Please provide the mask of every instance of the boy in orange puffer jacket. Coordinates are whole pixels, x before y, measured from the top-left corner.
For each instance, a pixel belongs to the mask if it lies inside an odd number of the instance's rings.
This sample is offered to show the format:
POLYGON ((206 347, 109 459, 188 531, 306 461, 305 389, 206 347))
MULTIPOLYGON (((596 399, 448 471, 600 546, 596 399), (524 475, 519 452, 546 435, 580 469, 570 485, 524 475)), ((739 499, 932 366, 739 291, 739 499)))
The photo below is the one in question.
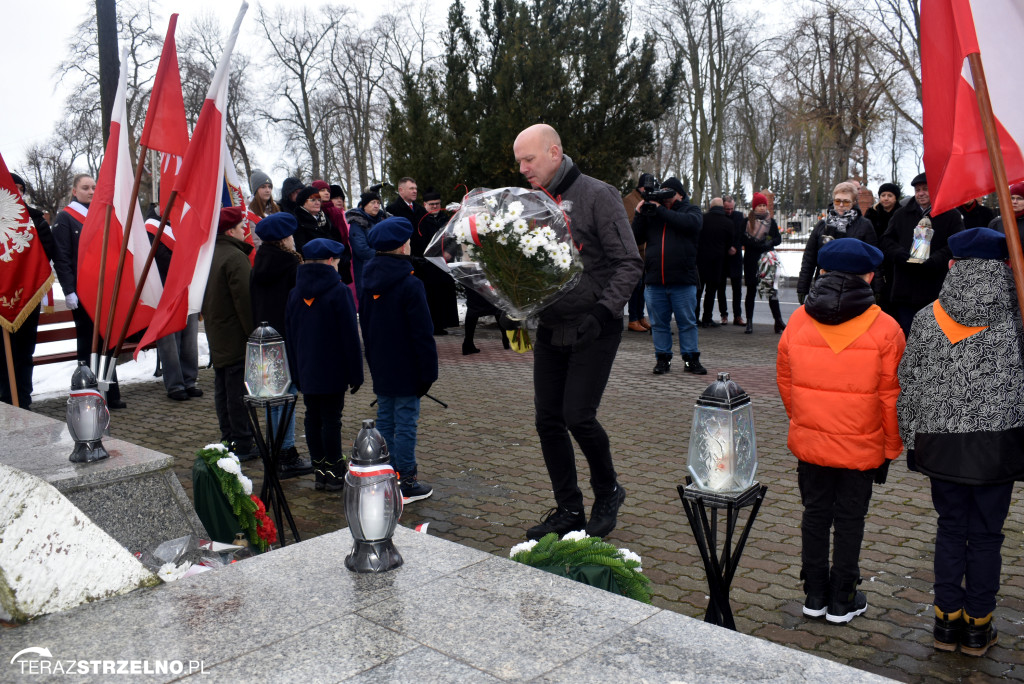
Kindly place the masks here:
POLYGON ((817 260, 822 275, 812 286, 803 306, 794 311, 778 345, 777 384, 790 421, 788 447, 798 457, 798 480, 804 511, 802 519, 802 576, 806 598, 802 612, 809 617, 825 617, 831 623, 846 623, 867 610, 866 596, 856 588, 860 582, 859 555, 873 482, 884 483, 890 461, 902 451, 895 408, 899 389, 897 370, 906 343, 899 324, 876 305, 870 283, 883 259, 882 251, 853 237, 831 240, 820 249, 817 260), (829 534, 835 529, 831 570, 829 564, 829 534))

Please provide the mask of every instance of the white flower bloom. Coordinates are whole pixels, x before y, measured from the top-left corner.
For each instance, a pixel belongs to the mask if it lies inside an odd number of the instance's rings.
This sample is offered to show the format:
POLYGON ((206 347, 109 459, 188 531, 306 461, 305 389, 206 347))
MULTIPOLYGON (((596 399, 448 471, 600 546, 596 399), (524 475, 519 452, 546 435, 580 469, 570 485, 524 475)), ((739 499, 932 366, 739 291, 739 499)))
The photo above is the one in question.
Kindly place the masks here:
POLYGON ((513 223, 513 228, 514 232, 518 235, 524 235, 528 232, 529 228, 527 222, 521 218, 517 218, 513 223))
POLYGON ((161 566, 157 573, 158 577, 165 582, 172 582, 178 580, 188 571, 192 564, 186 560, 181 566, 177 566, 172 562, 168 562, 161 566))
POLYGON ((204 447, 204 450, 212 450, 224 452, 228 451, 224 444, 220 443, 212 443, 214 444, 209 444, 204 447))
POLYGON ((572 249, 568 243, 559 243, 559 249, 567 255, 571 255, 571 251, 572 249))
POLYGON ((217 461, 216 465, 226 472, 236 475, 241 475, 241 471, 239 463, 237 460, 230 458, 222 458, 217 461))
POLYGON ((490 222, 489 227, 491 232, 501 232, 505 228, 503 220, 499 217, 496 217, 490 222))
POLYGON ((493 197, 489 197, 484 200, 484 201, 486 205, 492 209, 496 207, 497 202, 495 198, 493 197))
POLYGON ((562 538, 563 541, 576 541, 581 540, 586 538, 587 536, 586 532, 582 530, 577 530, 566 533, 562 538))
POLYGON ((253 484, 251 479, 244 475, 237 475, 238 478, 242 486, 244 493, 248 496, 252 495, 253 488, 253 484))
POLYGON ((521 552, 530 551, 538 543, 537 540, 530 540, 532 541, 523 542, 512 547, 510 551, 510 558, 521 552))
POLYGON ((508 244, 508 235, 505 232, 499 233, 496 239, 498 243, 504 246, 508 244))
POLYGON ((537 251, 537 247, 532 244, 526 244, 525 242, 522 248, 522 252, 525 256, 530 257, 534 256, 537 251))
POLYGON ((550 241, 555 241, 557 238, 555 231, 548 226, 544 226, 540 231, 540 234, 550 241))
POLYGON ((559 254, 557 257, 556 263, 559 268, 564 271, 569 270, 572 265, 572 259, 568 256, 564 254, 559 254))
POLYGON ((522 203, 518 201, 515 201, 510 203, 507 207, 506 211, 508 216, 513 218, 517 218, 521 216, 524 209, 524 207, 522 203))

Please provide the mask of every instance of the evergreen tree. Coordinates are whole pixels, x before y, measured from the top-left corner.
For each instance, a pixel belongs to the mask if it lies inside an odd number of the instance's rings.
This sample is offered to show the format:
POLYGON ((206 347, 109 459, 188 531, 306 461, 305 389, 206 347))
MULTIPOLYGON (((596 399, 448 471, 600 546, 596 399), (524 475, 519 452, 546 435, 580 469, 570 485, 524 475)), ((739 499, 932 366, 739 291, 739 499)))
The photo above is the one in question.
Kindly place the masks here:
POLYGON ((408 135, 415 126, 427 126, 446 147, 450 166, 439 158, 435 173, 420 174, 426 179, 451 174, 441 187, 449 188, 463 182, 468 188, 523 184, 511 149, 517 132, 534 123, 546 122, 560 132, 565 150, 586 173, 626 188, 632 184, 630 161, 650 153, 654 141, 653 124, 672 102, 671 90, 679 83, 677 66, 662 79, 657 73, 653 35, 626 43, 623 31, 630 21, 622 0, 482 0, 478 31, 471 26, 461 0, 455 0, 449 8, 443 77, 444 91, 436 96, 436 106, 421 106, 432 98, 432 84, 408 84, 420 97, 407 96, 392 108, 388 134, 393 161, 417 158, 408 135))

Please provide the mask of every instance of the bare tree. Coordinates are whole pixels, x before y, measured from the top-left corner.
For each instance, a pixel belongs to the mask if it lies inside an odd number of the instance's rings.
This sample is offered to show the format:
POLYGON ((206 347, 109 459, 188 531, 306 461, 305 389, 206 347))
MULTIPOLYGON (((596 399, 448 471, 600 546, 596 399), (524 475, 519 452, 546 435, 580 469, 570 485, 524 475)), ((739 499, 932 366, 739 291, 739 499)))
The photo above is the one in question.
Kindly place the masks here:
POLYGON ((337 107, 333 103, 330 69, 332 38, 349 11, 332 5, 313 10, 279 6, 271 13, 260 7, 257 16, 257 21, 266 37, 273 60, 271 68, 277 75, 273 93, 280 106, 265 108, 260 112, 264 119, 278 126, 289 146, 309 159, 311 173, 315 177, 322 177, 321 129, 328 125, 337 107))
POLYGON ((862 23, 863 29, 878 37, 877 49, 867 55, 867 65, 875 79, 884 85, 884 94, 892 107, 903 121, 915 129, 919 136, 923 131, 920 114, 922 99, 920 56, 920 0, 873 0, 875 10, 858 13, 862 23))

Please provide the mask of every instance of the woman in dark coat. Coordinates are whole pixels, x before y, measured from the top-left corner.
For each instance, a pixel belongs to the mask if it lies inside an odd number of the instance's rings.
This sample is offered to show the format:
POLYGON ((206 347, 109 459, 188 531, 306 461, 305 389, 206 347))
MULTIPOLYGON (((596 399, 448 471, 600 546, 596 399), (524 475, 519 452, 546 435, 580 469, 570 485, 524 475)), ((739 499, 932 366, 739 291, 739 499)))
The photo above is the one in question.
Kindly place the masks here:
POLYGON ((851 237, 876 247, 879 241, 872 223, 862 216, 856 203, 858 192, 853 183, 843 182, 837 185, 833 191, 833 201, 827 212, 826 218, 821 220, 810 233, 804 252, 797 287, 798 300, 802 303, 818 274, 817 262, 818 252, 822 246, 833 239, 851 237))
POLYGON ((375 251, 369 245, 367 237, 370 229, 389 215, 381 206, 380 196, 375 192, 366 192, 361 195, 357 208, 348 211, 345 215, 349 225, 349 242, 351 249, 352 271, 358 299, 362 293, 362 273, 365 263, 375 255, 375 251))
MULTIPOLYGON (((773 250, 781 243, 781 235, 775 220, 769 216, 767 198, 762 193, 754 193, 752 203, 752 210, 747 220, 746 230, 743 235, 745 284, 747 288, 745 307, 747 319, 745 333, 750 335, 753 331, 753 311, 758 289, 758 266, 762 255, 773 250)), ((786 326, 782 320, 776 289, 772 288, 769 295, 769 305, 775 320, 775 331, 780 334, 786 326)))
MULTIPOLYGON (((294 235, 294 250, 300 254, 304 245, 313 239, 324 238, 336 241, 344 245, 348 243, 326 212, 322 210, 323 201, 319 190, 311 186, 306 186, 297 194, 294 215, 298 223, 298 228, 294 235)), ((341 260, 339 269, 343 282, 352 282, 349 273, 349 253, 347 249, 341 260)))
MULTIPOLYGON (((256 253, 250 280, 250 295, 254 326, 266 322, 281 335, 285 336, 285 311, 289 295, 295 284, 297 267, 303 260, 294 247, 294 234, 298 226, 295 217, 285 212, 278 212, 268 216, 256 224, 255 230, 262 242, 256 253)), ((312 473, 312 464, 307 460, 301 459, 295 447, 293 414, 285 430, 279 466, 280 478, 288 478, 312 473)), ((271 409, 271 420, 276 426, 281 407, 271 409)), ((297 394, 293 385, 291 389, 293 394, 297 394)))

